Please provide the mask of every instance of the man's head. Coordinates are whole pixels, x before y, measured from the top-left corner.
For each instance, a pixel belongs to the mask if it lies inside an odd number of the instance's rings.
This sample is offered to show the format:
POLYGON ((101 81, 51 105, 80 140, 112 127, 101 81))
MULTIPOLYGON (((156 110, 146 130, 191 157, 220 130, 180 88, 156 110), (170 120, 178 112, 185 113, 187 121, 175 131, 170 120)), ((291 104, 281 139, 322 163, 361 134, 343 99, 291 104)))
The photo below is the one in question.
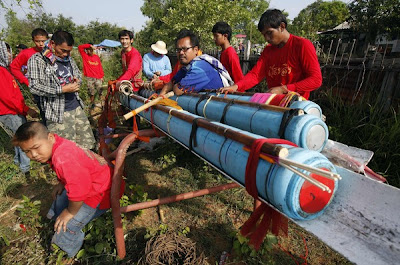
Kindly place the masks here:
POLYGON ((90 56, 92 56, 94 53, 94 51, 92 47, 93 47, 93 44, 92 43, 88 43, 92 46, 89 48, 85 49, 85 52, 90 56))
POLYGON ((263 13, 258 24, 258 29, 262 34, 267 42, 275 46, 280 46, 285 43, 289 37, 289 33, 287 31, 287 22, 286 18, 280 10, 276 9, 269 9, 263 13))
POLYGON ((163 41, 160 40, 155 43, 151 45, 152 53, 157 57, 159 57, 164 55, 168 53, 168 51, 166 47, 166 43, 163 41))
POLYGON ((187 65, 196 57, 199 50, 199 38, 196 34, 191 31, 187 29, 182 29, 178 34, 176 40, 176 49, 177 55, 179 60, 182 65, 187 65))
POLYGON ((230 42, 232 34, 232 30, 230 26, 225 22, 218 22, 213 26, 212 31, 214 37, 214 41, 216 45, 221 46, 226 40, 230 42))
POLYGON ((54 134, 50 133, 46 127, 42 123, 33 121, 25 123, 20 126, 15 133, 14 137, 12 138, 12 142, 14 146, 19 146, 26 154, 30 159, 41 163, 45 163, 51 159, 52 155, 52 149, 55 142, 54 134))
POLYGON ((122 46, 125 50, 130 48, 132 46, 133 40, 133 32, 128 30, 123 30, 119 32, 118 37, 120 42, 122 46))
POLYGON ((62 59, 66 59, 65 58, 70 56, 70 52, 72 51, 74 43, 74 40, 72 34, 68 32, 61 30, 55 32, 52 36, 50 43, 54 50, 53 53, 58 57, 62 59))
POLYGON ((33 30, 31 34, 33 42, 35 43, 36 48, 40 51, 43 49, 48 38, 48 34, 47 31, 41 28, 37 28, 33 30))

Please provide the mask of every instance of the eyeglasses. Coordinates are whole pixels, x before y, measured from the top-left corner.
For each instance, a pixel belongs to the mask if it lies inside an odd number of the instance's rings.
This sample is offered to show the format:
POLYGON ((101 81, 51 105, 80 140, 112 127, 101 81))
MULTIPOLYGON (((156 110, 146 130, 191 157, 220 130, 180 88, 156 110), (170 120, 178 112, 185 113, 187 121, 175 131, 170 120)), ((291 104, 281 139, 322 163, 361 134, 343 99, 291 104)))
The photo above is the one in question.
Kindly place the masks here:
POLYGON ((194 46, 190 47, 186 47, 178 48, 175 49, 176 53, 180 53, 182 50, 185 54, 189 49, 194 48, 194 46))

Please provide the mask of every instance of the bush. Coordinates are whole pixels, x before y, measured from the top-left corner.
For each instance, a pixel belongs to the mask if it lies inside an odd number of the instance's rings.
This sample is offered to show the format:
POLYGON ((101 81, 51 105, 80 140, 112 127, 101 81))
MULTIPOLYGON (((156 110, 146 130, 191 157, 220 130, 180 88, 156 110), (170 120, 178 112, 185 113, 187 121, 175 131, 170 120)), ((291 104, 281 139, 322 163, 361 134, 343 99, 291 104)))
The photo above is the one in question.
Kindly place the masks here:
POLYGON ((390 184, 400 188, 400 154, 398 150, 400 150, 400 144, 398 140, 400 137, 400 125, 398 121, 400 118, 400 114, 393 109, 389 111, 383 111, 381 106, 376 100, 377 96, 372 93, 364 97, 364 100, 352 105, 344 102, 339 96, 335 95, 330 91, 320 92, 315 102, 319 104, 323 110, 324 115, 327 117, 327 124, 329 125, 330 139, 352 146, 373 151, 374 155, 369 165, 373 170, 385 176, 390 184))

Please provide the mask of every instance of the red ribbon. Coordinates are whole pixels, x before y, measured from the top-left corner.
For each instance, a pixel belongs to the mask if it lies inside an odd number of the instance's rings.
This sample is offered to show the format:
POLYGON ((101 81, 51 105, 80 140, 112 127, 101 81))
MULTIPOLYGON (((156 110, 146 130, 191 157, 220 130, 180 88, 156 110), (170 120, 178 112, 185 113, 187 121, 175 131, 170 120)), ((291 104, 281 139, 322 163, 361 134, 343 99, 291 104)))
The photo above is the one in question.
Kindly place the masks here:
POLYGON ((268 139, 262 138, 254 141, 251 147, 249 156, 247 161, 245 177, 245 184, 246 190, 255 200, 255 207, 253 212, 249 219, 245 222, 240 231, 242 235, 250 239, 249 245, 253 245, 256 250, 258 251, 267 233, 270 231, 278 237, 280 229, 287 237, 288 227, 288 219, 270 206, 258 200, 258 194, 256 182, 256 173, 260 155, 261 149, 264 143, 281 144, 288 144, 296 147, 296 145, 286 140, 280 139, 268 139))

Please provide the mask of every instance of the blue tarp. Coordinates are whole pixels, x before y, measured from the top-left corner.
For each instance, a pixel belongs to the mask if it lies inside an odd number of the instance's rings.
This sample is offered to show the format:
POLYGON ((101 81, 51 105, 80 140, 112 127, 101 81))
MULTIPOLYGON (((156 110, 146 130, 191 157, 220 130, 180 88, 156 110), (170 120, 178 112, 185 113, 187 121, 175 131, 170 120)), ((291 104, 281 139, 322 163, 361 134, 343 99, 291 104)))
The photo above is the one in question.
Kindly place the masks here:
POLYGON ((121 46, 121 42, 112 40, 106 39, 104 40, 100 43, 95 46, 113 47, 117 47, 121 46))

